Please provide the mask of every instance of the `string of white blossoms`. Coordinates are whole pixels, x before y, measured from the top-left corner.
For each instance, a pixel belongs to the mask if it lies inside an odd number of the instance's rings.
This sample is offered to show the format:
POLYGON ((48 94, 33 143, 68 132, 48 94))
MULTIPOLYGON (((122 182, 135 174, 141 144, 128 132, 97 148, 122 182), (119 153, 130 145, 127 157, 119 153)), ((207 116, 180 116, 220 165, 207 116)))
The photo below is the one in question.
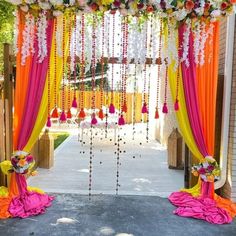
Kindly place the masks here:
POLYGON ((188 55, 189 49, 189 40, 191 27, 191 23, 190 21, 186 21, 186 29, 184 33, 183 34, 183 45, 182 43, 183 50, 183 54, 181 60, 181 62, 185 62, 185 63, 188 68, 190 64, 188 55))
POLYGON ((200 52, 200 60, 199 64, 202 66, 204 64, 205 60, 205 45, 208 35, 206 31, 206 26, 205 22, 202 22, 201 25, 201 33, 200 31, 201 35, 200 46, 199 45, 200 49, 199 48, 200 52))
POLYGON ((160 20, 155 18, 154 16, 153 22, 152 33, 151 31, 152 35, 152 56, 151 54, 152 60, 152 64, 155 65, 158 51, 159 40, 158 33, 158 28, 160 24, 160 20))
POLYGON ((14 14, 15 15, 14 28, 13 43, 13 48, 15 56, 17 54, 19 50, 18 46, 18 42, 19 28, 19 18, 18 11, 15 11, 14 14))
POLYGON ((194 38, 194 57, 196 65, 200 64, 199 63, 200 46, 201 31, 200 22, 196 22, 195 25, 194 30, 193 28, 194 38))
POLYGON ((23 31, 23 39, 21 51, 22 56, 21 63, 23 65, 25 65, 26 59, 32 53, 34 53, 34 34, 32 34, 32 33, 34 29, 34 17, 29 14, 27 14, 25 18, 26 18, 25 25, 25 27, 23 31))
POLYGON ((42 63, 45 58, 46 56, 47 58, 47 31, 46 31, 48 26, 46 16, 46 12, 43 11, 40 15, 37 26, 38 26, 37 36, 38 38, 38 55, 39 63, 42 63))

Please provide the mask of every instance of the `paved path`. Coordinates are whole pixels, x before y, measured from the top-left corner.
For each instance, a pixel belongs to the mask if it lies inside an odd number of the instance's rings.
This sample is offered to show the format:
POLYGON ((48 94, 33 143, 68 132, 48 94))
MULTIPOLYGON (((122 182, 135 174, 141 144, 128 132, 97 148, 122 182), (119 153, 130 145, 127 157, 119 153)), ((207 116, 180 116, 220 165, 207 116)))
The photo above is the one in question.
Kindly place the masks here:
POLYGON ((204 221, 179 217, 171 213, 176 208, 170 204, 167 199, 150 196, 124 196, 98 195, 92 196, 92 200, 88 200, 88 196, 72 194, 56 194, 56 199, 45 214, 34 217, 23 219, 0 220, 0 236, 27 236, 31 235, 36 236, 201 236, 235 236, 236 228, 236 221, 228 225, 213 225, 204 221))
MULTIPOLYGON (((136 129, 135 140, 132 140, 132 126, 125 126, 120 132, 122 139, 120 142, 122 152, 120 157, 120 161, 119 194, 132 195, 154 195, 166 197, 172 192, 178 190, 183 187, 183 171, 175 170, 169 170, 167 166, 167 152, 158 142, 154 141, 146 143, 146 135, 137 127, 136 129)), ((83 147, 78 140, 78 135, 74 134, 56 150, 55 157, 55 164, 53 168, 49 170, 45 169, 38 169, 38 176, 29 178, 29 184, 32 186, 38 186, 47 192, 88 194, 89 148, 90 139, 88 135, 84 134, 83 147)), ((118 146, 114 144, 113 138, 114 136, 111 130, 106 140, 103 133, 94 131, 94 149, 92 180, 92 194, 114 194, 116 187, 116 157, 115 153, 118 146)))

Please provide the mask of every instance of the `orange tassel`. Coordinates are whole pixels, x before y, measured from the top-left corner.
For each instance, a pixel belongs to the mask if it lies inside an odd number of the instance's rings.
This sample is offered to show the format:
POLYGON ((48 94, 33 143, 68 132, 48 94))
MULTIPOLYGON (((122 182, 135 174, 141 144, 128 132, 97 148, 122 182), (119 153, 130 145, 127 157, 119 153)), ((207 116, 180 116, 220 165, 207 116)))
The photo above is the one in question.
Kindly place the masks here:
POLYGON ((84 108, 81 108, 80 112, 79 113, 79 117, 80 119, 84 119, 86 116, 85 111, 84 113, 84 108))
POLYGON ((122 107, 122 112, 126 113, 127 111, 127 104, 125 102, 122 107))
POLYGON ((67 112, 67 118, 70 119, 72 118, 71 110, 69 109, 67 112))
POLYGON ((159 119, 159 113, 157 108, 156 107, 155 118, 155 119, 159 119))
POLYGON ((98 116, 102 121, 104 117, 103 109, 100 109, 98 115, 98 116))

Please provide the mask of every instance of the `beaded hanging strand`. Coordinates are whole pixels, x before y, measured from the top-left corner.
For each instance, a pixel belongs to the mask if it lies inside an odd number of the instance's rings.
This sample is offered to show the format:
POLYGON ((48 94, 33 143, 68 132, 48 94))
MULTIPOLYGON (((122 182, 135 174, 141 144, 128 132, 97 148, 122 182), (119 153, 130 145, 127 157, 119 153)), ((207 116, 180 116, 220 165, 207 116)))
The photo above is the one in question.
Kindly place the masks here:
POLYGON ((85 18, 84 14, 82 14, 81 19, 81 58, 80 62, 81 80, 81 102, 80 100, 81 108, 79 114, 79 118, 82 119, 84 119, 86 115, 85 116, 84 107, 84 91, 85 87, 84 85, 85 67, 85 18))
POLYGON ((51 102, 51 97, 50 86, 51 86, 50 82, 51 78, 50 73, 50 55, 47 57, 49 57, 48 60, 48 76, 47 80, 48 78, 48 84, 47 82, 48 88, 48 116, 46 125, 49 129, 51 126, 50 111, 50 107, 51 105, 50 100, 51 102))
POLYGON ((180 64, 179 49, 179 45, 178 48, 178 60, 177 64, 178 62, 177 69, 177 73, 176 88, 176 97, 175 99, 174 110, 177 111, 179 110, 179 87, 180 71, 180 64))
MULTIPOLYGON (((68 90, 67 107, 67 114, 66 114, 68 119, 71 119, 72 118, 71 109, 71 57, 69 58, 68 67, 68 74, 67 78, 68 84, 68 90)), ((72 29, 71 15, 69 15, 70 22, 69 23, 69 43, 68 47, 70 51, 71 39, 71 27, 72 29)))
POLYGON ((159 111, 158 113, 159 105, 159 100, 160 84, 160 77, 162 61, 161 56, 162 39, 162 17, 160 20, 159 38, 159 46, 158 50, 157 67, 157 77, 156 94, 156 104, 155 119, 159 119, 159 111))
POLYGON ((66 121, 65 106, 65 62, 66 64, 65 57, 65 36, 66 28, 65 21, 65 17, 63 17, 63 37, 62 42, 63 40, 62 45, 63 43, 62 47, 63 53, 62 58, 63 56, 62 71, 62 79, 63 77, 62 86, 62 112, 60 116, 60 122, 64 122, 66 121))
MULTIPOLYGON (((167 100, 167 94, 168 78, 168 57, 166 57, 164 61, 165 61, 165 83, 164 98, 164 102, 162 110, 163 113, 166 114, 168 113, 167 100)), ((168 34, 168 36, 170 32, 169 31, 170 30, 168 26, 168 23, 166 27, 168 27, 168 34)))
MULTIPOLYGON (((51 117, 54 118, 59 118, 59 116, 57 106, 57 49, 56 40, 56 36, 54 38, 54 84, 53 88, 54 96, 54 107, 51 117)), ((57 29, 57 18, 55 18, 55 35, 56 35, 57 29)))
POLYGON ((74 40, 73 44, 74 42, 74 48, 73 46, 74 52, 73 51, 74 57, 74 73, 73 71, 74 79, 74 93, 73 97, 72 106, 73 108, 77 108, 78 106, 76 96, 76 32, 77 24, 76 13, 74 16, 74 40))
POLYGON ((144 75, 144 82, 143 87, 144 85, 143 94, 143 101, 142 110, 142 114, 147 114, 148 112, 146 95, 146 91, 147 77, 147 67, 146 63, 147 51, 148 32, 148 24, 146 21, 145 30, 145 54, 144 75))
POLYGON ((92 32, 92 100, 91 109, 93 113, 92 114, 91 124, 94 125, 98 124, 97 123, 97 121, 95 111, 95 82, 96 64, 96 18, 93 14, 92 32))
POLYGON ((133 112, 132 123, 133 127, 132 131, 133 129, 132 136, 133 138, 132 139, 134 140, 135 133, 136 133, 135 129, 136 117, 136 94, 137 90, 136 92, 137 88, 137 64, 135 63, 134 80, 134 86, 133 90, 134 88, 133 99, 133 112))
POLYGON ((105 39, 105 27, 104 16, 103 14, 102 21, 102 47, 101 64, 101 75, 100 92, 100 96, 101 104, 98 116, 99 116, 99 117, 102 121, 104 117, 103 108, 103 98, 104 82, 104 55, 105 39))
POLYGON ((114 98, 114 51, 115 45, 114 47, 115 41, 115 11, 112 15, 112 71, 111 88, 111 102, 109 108, 109 112, 110 114, 114 114, 115 113, 114 98))

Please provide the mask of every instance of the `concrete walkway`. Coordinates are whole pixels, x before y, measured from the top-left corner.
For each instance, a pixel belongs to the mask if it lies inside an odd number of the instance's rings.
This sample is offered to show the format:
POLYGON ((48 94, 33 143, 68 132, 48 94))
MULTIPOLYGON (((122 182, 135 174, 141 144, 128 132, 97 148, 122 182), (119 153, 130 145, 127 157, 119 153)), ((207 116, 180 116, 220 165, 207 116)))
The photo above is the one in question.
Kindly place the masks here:
MULTIPOLYGON (((120 172, 119 182, 120 186, 119 190, 119 194, 130 195, 152 195, 166 197, 172 192, 178 190, 183 187, 183 171, 175 170, 169 170, 167 166, 167 151, 158 142, 154 141, 146 142, 146 135, 143 131, 147 127, 136 127, 135 139, 133 141, 132 126, 125 126, 119 131, 122 138, 120 142, 120 150, 121 148, 120 161, 121 165, 119 167, 120 172)), ((78 134, 72 134, 55 152, 55 166, 49 170, 45 169, 38 169, 38 176, 32 177, 28 180, 30 186, 36 186, 41 188, 47 192, 88 194, 88 187, 90 140, 89 135, 85 131, 83 143, 78 142, 78 134)), ((115 194, 116 184, 116 157, 117 145, 114 145, 114 135, 112 130, 108 132, 108 137, 104 138, 105 134, 98 130, 94 130, 94 145, 93 149, 94 153, 93 161, 92 184, 92 194, 115 194)))
POLYGON ((27 236, 31 235, 36 236, 201 236, 235 236, 236 228, 236 221, 228 225, 213 225, 204 221, 176 216, 172 213, 175 207, 170 204, 167 199, 150 196, 122 196, 100 195, 94 195, 90 201, 87 196, 72 194, 56 194, 56 198, 52 205, 45 214, 24 219, 9 219, 0 221, 0 236, 27 236))

